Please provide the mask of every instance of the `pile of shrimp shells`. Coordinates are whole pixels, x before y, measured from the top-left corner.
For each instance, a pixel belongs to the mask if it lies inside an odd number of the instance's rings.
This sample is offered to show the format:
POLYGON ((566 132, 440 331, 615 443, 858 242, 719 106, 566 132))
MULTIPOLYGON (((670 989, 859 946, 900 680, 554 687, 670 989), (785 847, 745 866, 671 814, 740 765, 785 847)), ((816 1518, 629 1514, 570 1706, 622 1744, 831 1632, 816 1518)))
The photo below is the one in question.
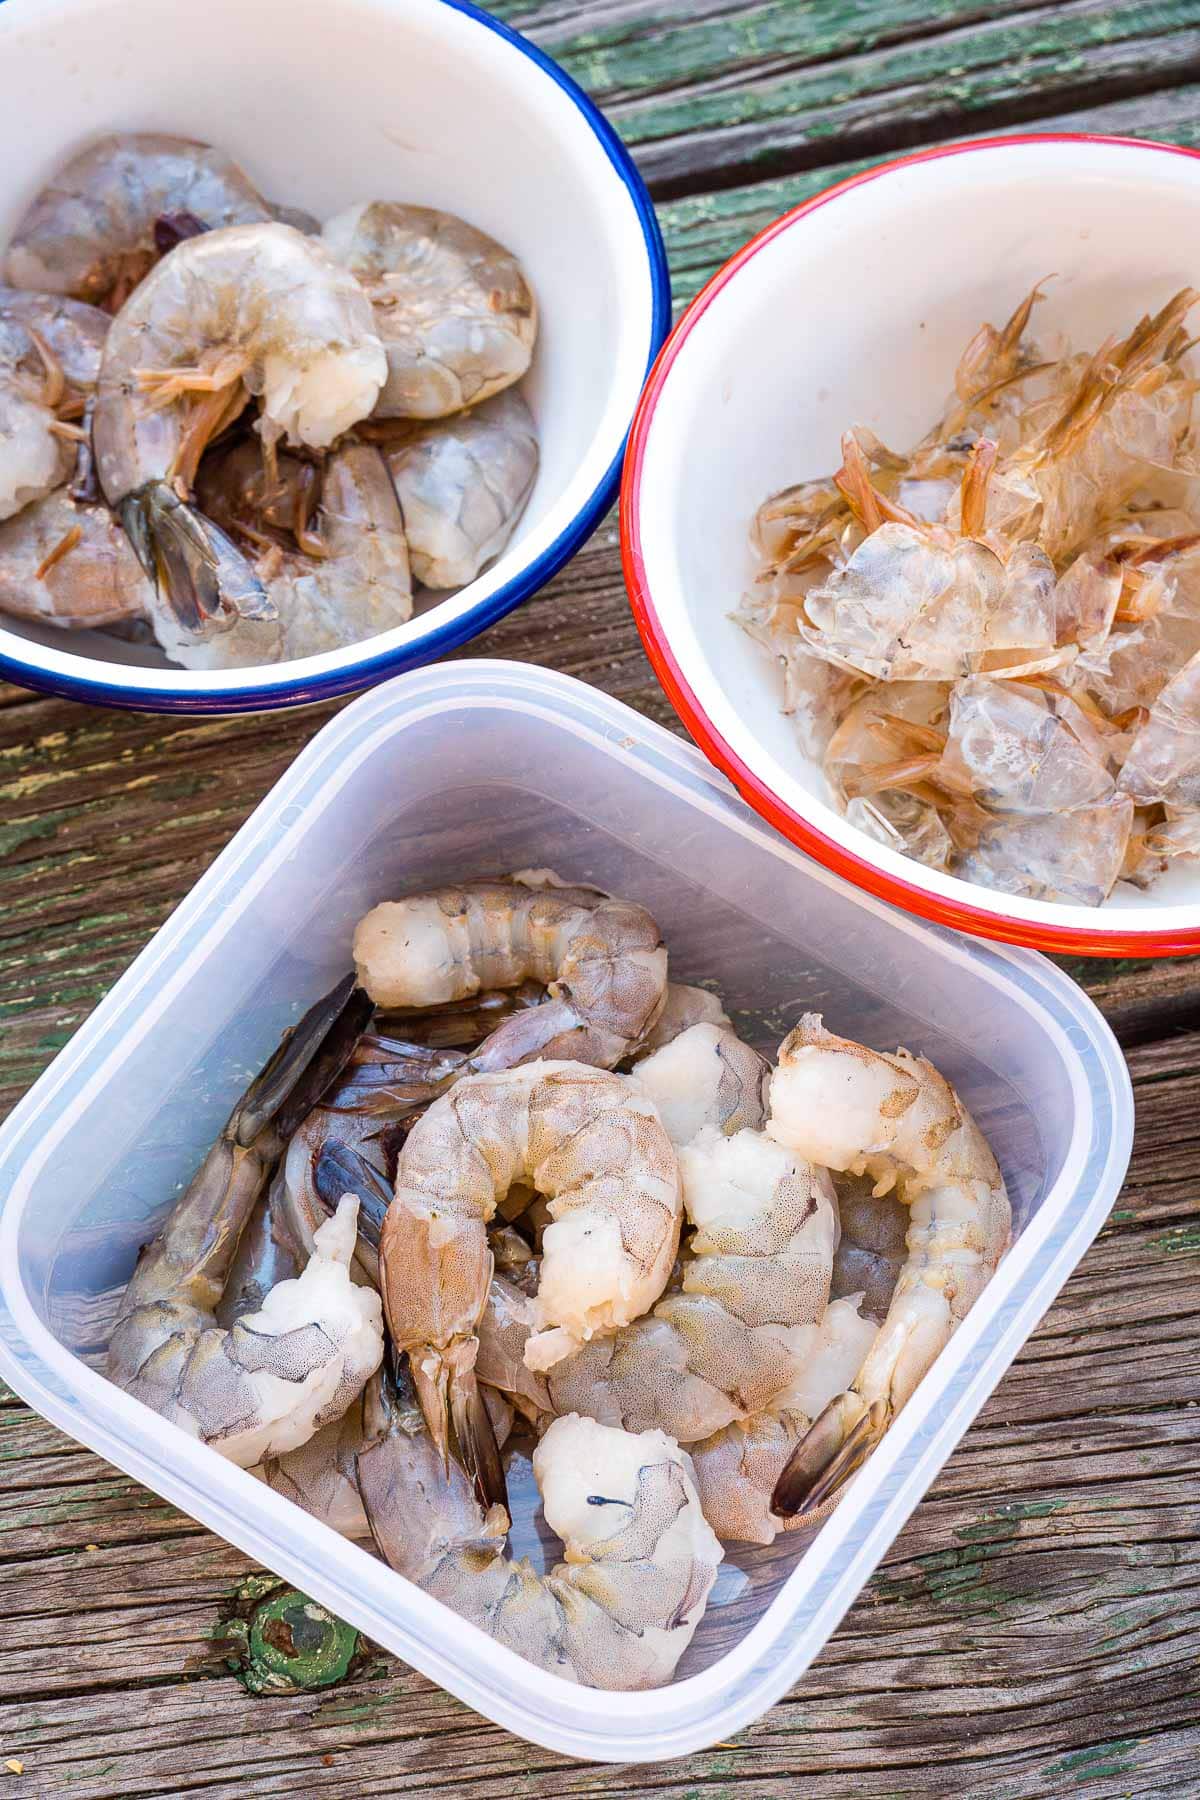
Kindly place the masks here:
POLYGON ((109 1345, 107 1373, 125 1389, 345 1536, 370 1544, 389 1565, 533 1663, 585 1685, 635 1690, 669 1682, 705 1613, 728 1544, 760 1544, 821 1522, 988 1281, 1008 1243, 1012 1218, 1002 1176, 977 1125, 938 1070, 904 1049, 884 1054, 838 1037, 806 1014, 770 1061, 739 1038, 713 990, 670 982, 667 947, 646 908, 536 869, 382 901, 357 924, 354 972, 302 1018, 243 1097, 125 1290, 109 1345), (548 1567, 537 1515, 566 1558, 548 1567))
POLYGON ((1039 290, 1035 288, 1000 329, 985 324, 964 351, 944 413, 914 450, 897 454, 862 427, 846 433, 838 473, 772 495, 758 510, 751 533, 759 574, 734 616, 782 667, 784 703, 805 754, 820 762, 844 815, 868 836, 933 868, 1024 898, 1100 906, 1120 880, 1147 889, 1175 863, 1200 860, 1200 469, 1192 411, 1196 384, 1187 319, 1197 296, 1189 288, 1091 352, 1036 345, 1028 334, 1039 290))
POLYGON ((21 619, 156 643, 169 660, 192 669, 230 669, 306 657, 372 637, 407 622, 423 589, 439 598, 471 582, 504 549, 532 490, 538 466, 537 430, 518 384, 531 364, 537 329, 536 301, 514 256, 461 218, 406 202, 362 201, 323 223, 267 199, 229 156, 203 143, 156 134, 111 134, 88 146, 61 168, 28 207, 8 247, 0 296, 0 611, 21 619))

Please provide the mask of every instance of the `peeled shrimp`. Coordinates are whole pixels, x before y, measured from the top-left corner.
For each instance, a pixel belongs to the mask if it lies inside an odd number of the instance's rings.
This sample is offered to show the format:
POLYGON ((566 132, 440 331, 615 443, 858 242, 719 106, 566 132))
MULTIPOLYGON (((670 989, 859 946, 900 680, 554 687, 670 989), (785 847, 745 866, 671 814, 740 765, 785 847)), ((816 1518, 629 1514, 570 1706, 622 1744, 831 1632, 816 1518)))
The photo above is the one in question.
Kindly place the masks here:
MULTIPOLYGON (((323 464, 319 507, 305 526, 305 542, 312 542, 314 554, 297 549, 268 548, 256 567, 275 617, 238 619, 228 630, 198 634, 180 630, 167 652, 186 667, 223 669, 302 658, 372 638, 405 622, 412 613, 412 588, 407 544, 401 514, 383 459, 373 445, 348 443, 335 450, 323 464)), ((260 461, 255 446, 246 445, 231 453, 230 462, 260 461)), ((203 505, 207 482, 219 479, 220 470, 209 472, 197 490, 203 505)))
POLYGON ((211 437, 242 409, 248 392, 260 397, 262 431, 322 448, 370 412, 386 372, 386 359, 373 329, 370 306, 356 283, 317 243, 283 224, 238 225, 181 242, 136 289, 112 324, 102 359, 93 424, 97 474, 107 501, 119 511, 144 566, 182 611, 213 619, 263 608, 262 588, 242 557, 240 587, 222 564, 225 535, 179 497, 189 490, 201 452, 211 437))
POLYGON ((437 1448, 401 1395, 391 1398, 376 1441, 358 1457, 359 1482, 376 1544, 391 1566, 526 1660, 570 1681, 611 1690, 647 1689, 668 1682, 699 1623, 723 1552, 701 1511, 689 1458, 658 1431, 634 1435, 573 1416, 553 1421, 534 1453, 533 1465, 547 1524, 563 1540, 565 1560, 545 1575, 504 1555, 508 1516, 499 1506, 485 1514, 456 1463, 444 1468, 437 1448))
POLYGON ((548 1368, 588 1338, 626 1325, 661 1294, 675 1258, 682 1210, 676 1154, 652 1103, 616 1075, 572 1063, 539 1062, 527 1067, 465 1078, 423 1114, 404 1143, 381 1243, 381 1281, 393 1341, 411 1355, 419 1396, 440 1449, 446 1442, 448 1401, 463 1409, 471 1403, 477 1324, 486 1303, 493 1265, 485 1228, 513 1183, 528 1184, 548 1199, 553 1220, 543 1236, 535 1331, 524 1349, 529 1368, 548 1368))
MULTIPOLYGON (((576 1410, 628 1429, 660 1428, 681 1442, 693 1442, 765 1408, 793 1380, 812 1325, 821 1318, 827 1303, 838 1226, 829 1175, 763 1134, 764 1081, 769 1065, 729 1031, 701 1023, 637 1066, 635 1083, 651 1096, 678 1150, 684 1205, 693 1234, 682 1263, 682 1291, 665 1295, 650 1313, 610 1336, 598 1338, 549 1371, 547 1387, 553 1411, 576 1410)), ((489 1376, 499 1376, 488 1356, 489 1376)))
POLYGON ((300 1444, 347 1408, 380 1361, 383 1344, 379 1296, 351 1283, 348 1270, 356 1239, 357 1200, 348 1197, 314 1236, 314 1254, 299 1277, 277 1283, 258 1310, 221 1329, 214 1318, 246 1225, 288 1134, 345 1059, 364 1021, 361 998, 346 981, 305 1015, 240 1101, 156 1240, 143 1251, 123 1298, 109 1344, 108 1376, 171 1421, 244 1467, 300 1444))
POLYGON ((354 955, 361 984, 380 1007, 423 1007, 465 998, 484 990, 511 988, 531 978, 547 986, 550 998, 543 1004, 515 1014, 489 1035, 472 1057, 472 1067, 481 1071, 512 1066, 531 1057, 564 1058, 611 1068, 634 1049, 657 1020, 666 992, 667 956, 657 924, 642 907, 582 886, 534 885, 527 879, 476 881, 379 904, 361 920, 354 935, 354 955))
POLYGON ((651 1029, 643 1036, 635 1053, 635 1060, 641 1060, 670 1043, 694 1025, 702 1023, 731 1029, 731 1023, 720 997, 707 989, 682 983, 668 982, 663 1008, 651 1029))
POLYGON ((91 308, 44 295, 31 295, 0 287, 0 520, 9 518, 65 481, 74 462, 76 428, 60 421, 57 410, 67 395, 68 381, 81 397, 93 387, 109 320, 91 308))
POLYGON ((241 170, 225 153, 196 141, 153 133, 122 133, 102 137, 74 156, 37 195, 13 234, 7 258, 7 280, 15 287, 71 296, 115 311, 156 261, 155 224, 164 215, 189 214, 211 229, 269 221, 273 211, 241 170))
POLYGON ((423 585, 439 590, 467 585, 505 547, 529 497, 538 467, 538 440, 532 417, 519 393, 508 390, 468 412, 426 426, 386 450, 387 463, 401 508, 415 576, 423 585))
POLYGON ((363 1412, 368 1384, 340 1418, 332 1419, 298 1448, 265 1457, 256 1471, 268 1486, 347 1538, 362 1540, 372 1536, 359 1491, 356 1458, 369 1440, 363 1412))
POLYGON ((806 1015, 782 1046, 772 1085, 769 1133, 781 1143, 830 1169, 871 1175, 878 1194, 894 1191, 910 1212, 906 1257, 884 1322, 852 1385, 831 1400, 793 1454, 775 1490, 772 1508, 783 1516, 812 1511, 844 1483, 874 1447, 991 1277, 1009 1241, 1011 1210, 1000 1171, 982 1133, 949 1084, 928 1061, 900 1049, 888 1056, 827 1032, 817 1015, 806 1015))
POLYGON ((795 1450, 829 1403, 852 1384, 876 1335, 876 1324, 860 1315, 858 1294, 833 1300, 819 1321, 805 1328, 803 1342, 797 1344, 794 1378, 766 1409, 732 1423, 689 1448, 704 1516, 721 1539, 770 1544, 778 1533, 810 1527, 820 1520, 816 1510, 788 1518, 772 1510, 772 1498, 777 1482, 795 1450))
POLYGON ((377 417, 437 418, 483 401, 520 379, 530 364, 537 327, 536 303, 516 260, 502 245, 453 215, 424 207, 376 201, 357 204, 325 223, 321 236, 328 251, 357 277, 375 309, 375 327, 387 353, 387 378, 374 410, 377 417))

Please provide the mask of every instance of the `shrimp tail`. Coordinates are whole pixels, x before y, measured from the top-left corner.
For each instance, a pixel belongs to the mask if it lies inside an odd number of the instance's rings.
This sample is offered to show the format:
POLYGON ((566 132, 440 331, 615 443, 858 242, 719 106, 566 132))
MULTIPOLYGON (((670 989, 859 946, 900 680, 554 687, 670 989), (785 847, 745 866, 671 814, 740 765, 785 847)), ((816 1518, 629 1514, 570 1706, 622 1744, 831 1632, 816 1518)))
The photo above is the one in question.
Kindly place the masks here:
POLYGON ((326 1138, 318 1154, 313 1171, 313 1184, 319 1200, 332 1212, 347 1192, 358 1198, 360 1204, 359 1221, 359 1236, 377 1252, 384 1218, 392 1197, 390 1188, 380 1173, 353 1147, 335 1138, 326 1138))
POLYGON ((286 1141, 344 1067, 371 1014, 373 1005, 350 973, 305 1013, 295 1027, 287 1034, 245 1094, 226 1130, 238 1144, 252 1144, 267 1124, 272 1124, 279 1137, 286 1141))
POLYGON ((778 1480, 772 1494, 771 1512, 789 1518, 814 1513, 854 1475, 881 1439, 891 1419, 891 1410, 886 1400, 879 1399, 868 1406, 853 1390, 836 1395, 818 1416, 794 1450, 778 1480))
POLYGON ((461 1461, 472 1481, 477 1497, 484 1508, 499 1505, 510 1511, 502 1459, 492 1417, 485 1403, 483 1393, 473 1370, 451 1381, 449 1389, 450 1415, 461 1461))
POLYGON ((168 482, 155 479, 123 498, 118 509, 129 540, 146 574, 184 631, 198 634, 217 621, 224 630, 241 618, 269 622, 278 618, 278 611, 247 559, 222 529, 180 498, 168 482))

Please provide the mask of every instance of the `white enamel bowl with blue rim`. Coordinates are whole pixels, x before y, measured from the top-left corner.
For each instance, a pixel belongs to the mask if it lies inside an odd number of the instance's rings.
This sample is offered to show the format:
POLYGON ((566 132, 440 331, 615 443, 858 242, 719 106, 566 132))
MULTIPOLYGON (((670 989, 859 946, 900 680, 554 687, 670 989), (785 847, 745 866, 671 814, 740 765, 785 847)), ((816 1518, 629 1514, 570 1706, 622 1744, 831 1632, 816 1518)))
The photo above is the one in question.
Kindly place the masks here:
POLYGON ((584 542, 613 499, 627 430, 644 377, 669 321, 669 288, 661 240, 647 194, 626 151, 588 99, 552 61, 488 14, 454 0, 177 0, 165 10, 160 0, 7 0, 0 8, 0 57, 7 99, 0 116, 0 241, 5 241, 32 194, 75 149, 106 130, 148 128, 207 140, 229 151, 269 197, 327 217, 359 198, 401 198, 459 213, 515 250, 535 291, 542 320, 534 364, 524 388, 538 422, 542 464, 529 504, 505 553, 478 580, 375 639, 305 660, 221 673, 172 669, 158 653, 92 633, 65 633, 0 619, 0 678, 95 703, 163 711, 230 712, 306 703, 355 690, 460 646, 542 586, 584 542))

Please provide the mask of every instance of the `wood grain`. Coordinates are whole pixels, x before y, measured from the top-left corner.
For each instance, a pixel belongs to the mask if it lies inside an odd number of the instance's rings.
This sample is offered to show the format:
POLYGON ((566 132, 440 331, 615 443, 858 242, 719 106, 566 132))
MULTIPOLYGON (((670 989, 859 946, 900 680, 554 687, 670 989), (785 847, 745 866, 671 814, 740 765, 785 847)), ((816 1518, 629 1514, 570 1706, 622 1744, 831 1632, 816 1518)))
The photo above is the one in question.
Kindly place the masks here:
MULTIPOLYGON (((1194 960, 1070 965, 1127 1044, 1138 1097, 1138 1134, 1129 1181, 1110 1223, 807 1678, 736 1742, 669 1765, 612 1769, 575 1764, 506 1736, 382 1653, 356 1678, 324 1693, 252 1701, 214 1655, 210 1636, 250 1566, 241 1555, 7 1398, 0 1407, 0 1783, 36 1800, 309 1795, 335 1800, 402 1793, 556 1800, 568 1796, 841 1800, 843 1796, 1023 1800, 1200 1794, 1200 1576, 1195 1501, 1200 1454, 1200 1008, 1194 960)), ((504 15, 532 31, 611 107, 658 192, 679 304, 756 228, 840 176, 916 141, 1004 128, 1016 120, 1200 142, 1200 8, 1193 4, 1030 6, 1006 0, 767 0, 756 6, 721 0, 511 0, 504 15)), ((0 1107, 12 1104, 101 997, 333 707, 259 719, 179 721, 80 708, 0 688, 0 1107)), ((566 572, 472 649, 568 670, 678 729, 642 653, 623 595, 612 516, 566 572)))

